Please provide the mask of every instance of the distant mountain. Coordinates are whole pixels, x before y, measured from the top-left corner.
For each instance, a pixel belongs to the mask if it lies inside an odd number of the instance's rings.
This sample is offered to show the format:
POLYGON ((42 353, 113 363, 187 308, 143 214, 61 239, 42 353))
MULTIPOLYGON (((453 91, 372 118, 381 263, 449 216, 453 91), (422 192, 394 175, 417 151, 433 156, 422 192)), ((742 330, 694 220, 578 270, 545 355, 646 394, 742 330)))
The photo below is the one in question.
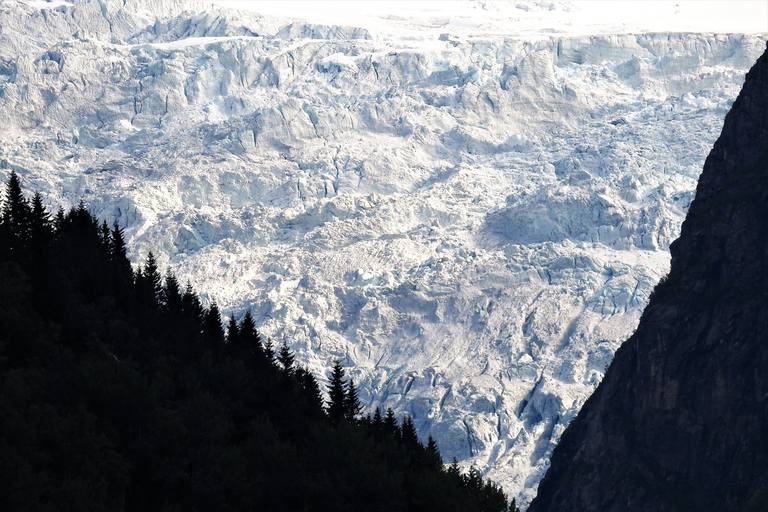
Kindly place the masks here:
POLYGON ((768 381, 765 370, 768 366, 768 291, 768 50, 748 73, 743 89, 726 118, 723 130, 707 159, 680 237, 671 246, 672 260, 670 273, 656 288, 634 334, 620 347, 603 381, 564 433, 553 454, 551 465, 528 512, 607 511, 762 511, 768 508, 768 381))
POLYGON ((632 332, 655 282, 668 271, 668 244, 677 237, 704 159, 749 68, 764 47, 764 36, 701 34, 594 35, 589 37, 474 35, 426 33, 422 38, 380 39, 360 28, 274 18, 191 3, 150 1, 98 2, 56 0, 0 2, 0 173, 18 172, 29 194, 39 189, 53 206, 75 207, 82 198, 99 217, 124 228, 129 257, 138 264, 153 250, 163 271, 167 266, 219 304, 225 316, 250 310, 260 330, 279 344, 285 339, 300 362, 321 376, 337 357, 355 381, 367 412, 380 405, 411 416, 423 442, 431 433, 448 461, 454 457, 499 481, 523 503, 531 499, 557 438, 598 383, 617 346, 632 332))

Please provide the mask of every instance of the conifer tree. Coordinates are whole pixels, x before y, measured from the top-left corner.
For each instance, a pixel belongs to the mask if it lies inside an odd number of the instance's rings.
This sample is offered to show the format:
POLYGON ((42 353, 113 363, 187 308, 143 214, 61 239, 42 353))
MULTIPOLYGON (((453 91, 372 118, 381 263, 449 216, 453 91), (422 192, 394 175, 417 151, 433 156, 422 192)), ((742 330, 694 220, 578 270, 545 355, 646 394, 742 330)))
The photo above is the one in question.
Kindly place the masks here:
POLYGON ((145 288, 145 293, 150 297, 154 299, 156 303, 160 301, 163 292, 162 281, 154 255, 150 250, 141 273, 145 288))
POLYGON ((419 443, 415 427, 411 418, 406 415, 401 423, 400 430, 400 437, 402 442, 406 445, 410 447, 414 447, 419 445, 419 443))
POLYGON ((222 328, 222 320, 220 311, 215 300, 213 300, 210 306, 204 314, 203 323, 203 338, 208 348, 217 351, 223 347, 224 339, 224 332, 222 328))
POLYGON ((295 370, 294 375, 300 384, 302 389, 301 396, 304 398, 309 416, 313 418, 325 418, 325 412, 322 405, 323 399, 319 384, 312 374, 312 373, 303 368, 299 367, 295 370))
POLYGON ((295 357, 293 353, 289 349, 285 340, 283 342, 278 352, 277 359, 282 366, 285 371, 290 373, 293 372, 293 368, 295 357))
POLYGON ((256 328, 254 320, 249 310, 247 311, 238 326, 238 337, 241 354, 246 360, 250 360, 251 364, 256 363, 263 358, 265 354, 261 342, 261 337, 256 328))
POLYGON ((113 260, 118 261, 127 258, 127 251, 123 231, 115 220, 110 235, 110 254, 113 260))
POLYGON ((383 421, 384 431, 391 436, 395 436, 398 432, 398 423, 394 412, 391 407, 388 407, 383 421))
POLYGON ((462 479, 461 470, 458 463, 458 461, 455 456, 447 470, 448 475, 450 475, 456 482, 461 483, 462 479))
POLYGON ((355 420, 362 410, 362 407, 359 400, 357 390, 353 380, 351 377, 346 387, 346 391, 344 401, 344 417, 347 421, 351 421, 355 420))
POLYGON ((28 201, 24 196, 21 189, 21 183, 19 178, 15 171, 12 171, 7 184, 3 206, 0 227, 6 234, 11 236, 12 239, 24 244, 31 238, 30 228, 30 218, 32 212, 28 201))
POLYGON ((199 297, 192 286, 191 283, 187 282, 181 300, 181 307, 186 321, 196 326, 201 323, 204 313, 204 309, 199 297))
POLYGON ((443 461, 441 456, 436 442, 431 435, 428 438, 428 442, 425 449, 424 462, 427 467, 434 470, 440 470, 443 466, 443 461))
POLYGON ((54 228, 57 233, 61 231, 65 221, 65 211, 63 207, 59 206, 57 213, 54 219, 54 228))
POLYGON ((337 424, 345 417, 347 394, 344 383, 344 377, 345 373, 339 360, 335 360, 332 369, 328 386, 329 399, 327 403, 327 413, 332 423, 337 424))
POLYGON ((129 260, 127 256, 127 250, 123 231, 115 221, 110 233, 109 253, 110 259, 117 269, 118 278, 125 283, 133 278, 133 271, 129 260))
POLYGON ((266 355, 267 359, 270 363, 274 361, 275 357, 275 351, 274 346, 270 337, 269 336, 264 344, 263 349, 265 355, 266 355))
POLYGON ((41 195, 38 190, 33 197, 31 210, 30 227, 30 234, 34 242, 34 247, 39 251, 43 251, 49 247, 53 238, 53 223, 50 216, 43 203, 41 195))
POLYGON ((111 252, 111 235, 110 230, 106 221, 104 220, 101 225, 99 229, 99 233, 103 247, 109 252, 111 252))
POLYGON ((169 268, 166 273, 165 284, 161 291, 161 304, 166 314, 178 317, 182 310, 182 299, 180 287, 177 279, 172 271, 169 268))
POLYGON ((228 323, 226 339, 228 352, 232 355, 236 354, 239 350, 240 343, 239 328, 236 319, 232 314, 228 323))
POLYGON ((381 408, 377 407, 373 415, 371 422, 371 426, 375 437, 379 438, 384 429, 383 418, 381 412, 381 408))

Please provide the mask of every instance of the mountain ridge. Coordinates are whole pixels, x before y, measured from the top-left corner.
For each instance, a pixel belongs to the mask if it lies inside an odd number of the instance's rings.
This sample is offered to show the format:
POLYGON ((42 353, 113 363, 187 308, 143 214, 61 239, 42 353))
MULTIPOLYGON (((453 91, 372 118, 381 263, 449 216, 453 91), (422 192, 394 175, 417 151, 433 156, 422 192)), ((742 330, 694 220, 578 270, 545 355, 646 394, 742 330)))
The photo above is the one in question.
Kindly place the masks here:
POLYGON ((768 326, 763 314, 765 299, 765 218, 768 193, 765 176, 768 165, 768 49, 748 73, 743 89, 726 118, 721 135, 707 158, 695 197, 678 238, 671 246, 672 261, 669 276, 658 285, 634 335, 622 345, 602 383, 565 432, 553 454, 551 468, 543 480, 529 511, 617 510, 681 511, 686 510, 759 510, 765 507, 768 479, 767 446, 761 433, 766 428, 765 383, 760 374, 768 357, 762 342, 768 326))

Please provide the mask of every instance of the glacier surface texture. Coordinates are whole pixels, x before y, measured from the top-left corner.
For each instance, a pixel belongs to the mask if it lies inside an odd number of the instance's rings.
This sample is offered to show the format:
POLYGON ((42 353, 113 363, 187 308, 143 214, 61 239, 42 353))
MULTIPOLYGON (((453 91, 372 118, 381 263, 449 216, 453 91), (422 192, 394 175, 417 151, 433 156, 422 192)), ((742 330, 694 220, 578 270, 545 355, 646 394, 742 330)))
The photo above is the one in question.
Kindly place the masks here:
POLYGON ((333 359, 340 359, 357 384, 367 412, 380 405, 411 416, 424 439, 431 433, 446 458, 475 466, 524 504, 532 499, 558 437, 599 381, 618 344, 633 331, 654 284, 669 269, 668 245, 678 234, 705 157, 750 66, 765 47, 765 38, 756 35, 664 34, 529 37, 441 35, 419 41, 382 39, 362 28, 305 23, 193 4, 128 0, 124 2, 28 2, 0 1, 0 175, 18 171, 28 192, 40 190, 55 208, 85 201, 97 216, 124 227, 133 261, 142 262, 148 252, 236 317, 250 309, 262 332, 278 344, 286 340, 300 361, 324 379, 333 359))

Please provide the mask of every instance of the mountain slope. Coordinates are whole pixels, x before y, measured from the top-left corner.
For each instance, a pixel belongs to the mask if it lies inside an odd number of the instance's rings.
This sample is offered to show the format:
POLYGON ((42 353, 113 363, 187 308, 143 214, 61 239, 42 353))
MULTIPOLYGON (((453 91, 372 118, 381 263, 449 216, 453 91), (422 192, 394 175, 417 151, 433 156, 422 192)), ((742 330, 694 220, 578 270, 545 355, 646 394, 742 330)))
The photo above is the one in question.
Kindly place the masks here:
POLYGON ((679 239, 671 245, 672 261, 668 278, 658 286, 635 332, 618 351, 604 380, 565 432, 552 456, 552 464, 529 511, 599 510, 603 511, 764 510, 768 502, 768 445, 764 434, 768 428, 768 385, 764 373, 768 360, 768 318, 765 311, 768 269, 766 234, 768 195, 768 50, 747 75, 744 87, 725 120, 723 131, 708 157, 679 239))
POLYGON ((422 439, 433 434, 448 461, 454 456, 496 479, 525 503, 545 470, 553 444, 600 379, 617 346, 634 328, 654 284, 668 269, 668 245, 677 235, 704 158, 747 71, 764 46, 763 37, 745 35, 655 34, 517 38, 510 35, 461 37, 451 33, 421 40, 380 40, 364 30, 280 19, 183 3, 130 0, 126 2, 2 2, 0 14, 0 170, 17 170, 30 192, 39 189, 56 205, 73 206, 83 198, 99 216, 124 228, 132 260, 141 261, 151 249, 161 263, 215 298, 226 314, 250 308, 261 330, 279 343, 284 340, 317 375, 339 357, 357 384, 368 411, 379 405, 411 414, 422 439))

